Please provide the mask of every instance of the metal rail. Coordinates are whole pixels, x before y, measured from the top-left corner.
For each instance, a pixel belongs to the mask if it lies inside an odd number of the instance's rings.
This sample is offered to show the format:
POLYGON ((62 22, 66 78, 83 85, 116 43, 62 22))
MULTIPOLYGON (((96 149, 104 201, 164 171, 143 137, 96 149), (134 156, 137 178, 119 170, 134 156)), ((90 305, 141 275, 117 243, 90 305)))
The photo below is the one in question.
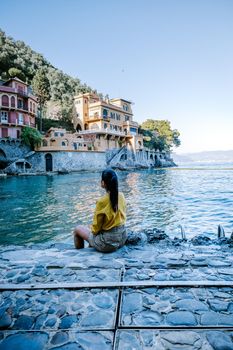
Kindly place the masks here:
POLYGON ((182 287, 196 288, 199 287, 233 287, 233 281, 151 281, 145 280, 147 281, 128 281, 106 282, 78 282, 70 283, 72 282, 64 283, 59 282, 57 283, 53 283, 17 284, 10 284, 8 283, 4 284, 0 284, 0 290, 27 290, 50 289, 89 289, 100 288, 104 289, 117 288, 146 288, 151 287, 158 288, 175 287, 173 288, 182 287))

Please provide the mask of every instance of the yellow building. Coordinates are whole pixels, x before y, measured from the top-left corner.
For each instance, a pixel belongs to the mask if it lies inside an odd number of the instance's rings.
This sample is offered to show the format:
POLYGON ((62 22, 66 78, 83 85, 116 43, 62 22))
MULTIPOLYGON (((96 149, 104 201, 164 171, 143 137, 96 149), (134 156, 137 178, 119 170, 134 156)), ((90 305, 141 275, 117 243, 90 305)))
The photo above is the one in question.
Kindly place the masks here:
POLYGON ((41 146, 38 149, 38 151, 87 151, 94 150, 94 146, 92 141, 85 141, 82 136, 77 133, 72 133, 65 130, 67 129, 57 128, 50 128, 46 134, 43 138, 41 146))
POLYGON ((119 148, 125 145, 130 147, 135 151, 143 147, 143 136, 138 134, 138 123, 133 120, 133 115, 130 101, 123 99, 102 100, 96 95, 92 93, 85 93, 74 97, 75 116, 74 119, 74 127, 79 134, 83 136, 85 141, 91 140, 94 144, 94 148, 97 150, 104 151, 108 149, 119 148))
POLYGON ((90 151, 105 152, 106 150, 117 149, 126 146, 135 153, 143 148, 143 136, 138 134, 138 123, 133 120, 133 115, 131 106, 131 102, 123 99, 101 100, 98 96, 92 93, 86 93, 74 97, 74 118, 73 122, 76 132, 72 133, 60 128, 51 128, 47 133, 43 139, 40 147, 38 147, 38 151, 90 151))

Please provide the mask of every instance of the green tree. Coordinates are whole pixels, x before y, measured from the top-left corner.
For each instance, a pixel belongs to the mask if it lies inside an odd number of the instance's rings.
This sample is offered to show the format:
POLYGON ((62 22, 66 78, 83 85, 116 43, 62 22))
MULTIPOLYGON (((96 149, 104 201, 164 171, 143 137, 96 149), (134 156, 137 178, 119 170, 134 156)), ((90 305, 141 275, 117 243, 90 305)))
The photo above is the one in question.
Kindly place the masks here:
POLYGON ((36 73, 32 81, 32 87, 35 94, 38 98, 39 105, 40 109, 40 131, 42 131, 42 124, 43 112, 45 105, 46 101, 48 101, 50 97, 50 86, 49 81, 46 75, 46 72, 44 68, 40 68, 36 73))
POLYGON ((25 81, 25 76, 23 72, 20 69, 13 67, 9 69, 8 72, 9 76, 13 78, 13 77, 17 77, 22 80, 25 81))
POLYGON ((169 151, 171 150, 173 146, 178 147, 180 144, 180 140, 179 138, 180 134, 178 130, 176 129, 172 130, 171 128, 170 121, 166 120, 160 120, 148 119, 144 122, 143 122, 140 128, 140 132, 145 136, 144 143, 146 147, 153 149, 157 149, 161 151, 166 150, 164 151, 169 151))
POLYGON ((25 144, 30 147, 30 148, 34 150, 37 147, 41 145, 42 140, 42 136, 39 132, 39 131, 30 127, 24 127, 21 134, 21 138, 24 143, 25 144))

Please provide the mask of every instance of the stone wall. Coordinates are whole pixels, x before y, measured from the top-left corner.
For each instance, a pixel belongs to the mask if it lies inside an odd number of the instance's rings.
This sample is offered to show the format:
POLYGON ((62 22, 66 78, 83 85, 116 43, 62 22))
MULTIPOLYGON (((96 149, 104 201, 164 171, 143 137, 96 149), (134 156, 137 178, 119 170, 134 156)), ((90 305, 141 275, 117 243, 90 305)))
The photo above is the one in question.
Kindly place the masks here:
POLYGON ((106 165, 106 158, 104 152, 87 152, 83 151, 79 152, 65 152, 59 151, 61 152, 37 152, 27 159, 31 163, 33 172, 46 172, 46 155, 49 154, 52 156, 52 171, 66 171, 71 172, 69 171, 92 170, 102 170, 106 165))
POLYGON ((155 156, 155 152, 142 151, 135 153, 131 150, 125 147, 118 149, 109 150, 105 152, 89 151, 44 151, 36 152, 32 151, 19 140, 0 140, 0 167, 1 171, 9 174, 30 173, 44 173, 47 171, 64 172, 68 172, 86 170, 101 170, 107 166, 123 169, 147 168, 148 167, 174 166, 174 164, 168 155, 157 152, 157 156, 155 156), (50 168, 48 168, 48 160, 46 169, 46 157, 51 157, 50 168))
POLYGON ((30 148, 29 147, 24 145, 20 140, 14 140, 0 139, 0 149, 2 156, 5 155, 6 160, 10 162, 20 158, 24 158, 25 155, 29 152, 30 152, 30 148))

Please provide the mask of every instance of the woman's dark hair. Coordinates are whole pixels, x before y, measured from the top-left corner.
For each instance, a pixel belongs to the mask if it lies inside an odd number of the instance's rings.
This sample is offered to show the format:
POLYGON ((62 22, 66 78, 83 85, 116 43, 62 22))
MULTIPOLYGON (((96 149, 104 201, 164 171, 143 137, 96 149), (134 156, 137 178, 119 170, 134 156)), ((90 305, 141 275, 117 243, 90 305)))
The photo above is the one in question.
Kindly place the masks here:
POLYGON ((102 172, 102 181, 105 183, 106 189, 110 194, 110 200, 112 208, 115 211, 113 212, 117 212, 118 208, 118 180, 117 175, 114 170, 108 169, 107 169, 102 172))

